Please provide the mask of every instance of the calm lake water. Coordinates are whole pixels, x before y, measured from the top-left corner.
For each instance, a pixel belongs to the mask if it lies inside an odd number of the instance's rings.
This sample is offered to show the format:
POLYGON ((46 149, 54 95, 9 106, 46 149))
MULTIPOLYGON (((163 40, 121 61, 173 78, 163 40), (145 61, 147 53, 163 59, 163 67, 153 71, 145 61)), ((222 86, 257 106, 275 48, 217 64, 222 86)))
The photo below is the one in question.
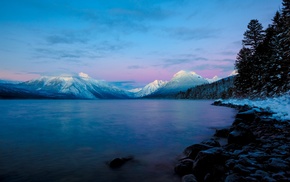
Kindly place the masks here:
POLYGON ((185 147, 208 138, 214 133, 214 128, 229 126, 232 122, 236 113, 234 109, 223 107, 211 106, 212 101, 172 100, 0 100, 0 182, 28 181, 47 182, 81 182, 85 181, 104 182, 122 181, 126 182, 141 181, 180 181, 179 177, 175 175, 173 170, 175 162, 185 147), (107 164, 112 158, 133 155, 134 159, 118 169, 110 169, 107 164))

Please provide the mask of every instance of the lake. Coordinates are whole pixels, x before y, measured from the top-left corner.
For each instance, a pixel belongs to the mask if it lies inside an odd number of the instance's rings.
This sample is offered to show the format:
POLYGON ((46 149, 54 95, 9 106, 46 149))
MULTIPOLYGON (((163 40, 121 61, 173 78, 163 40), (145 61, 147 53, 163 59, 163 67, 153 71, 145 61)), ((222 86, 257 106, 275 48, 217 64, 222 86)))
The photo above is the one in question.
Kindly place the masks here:
POLYGON ((231 125, 237 111, 231 108, 212 106, 213 101, 203 100, 0 100, 0 181, 5 182, 35 181, 40 182, 64 182, 68 181, 77 182, 85 181, 104 182, 125 181, 123 182, 144 181, 180 181, 179 177, 174 174, 174 164, 185 148, 190 145, 209 138, 214 133, 214 129, 231 125), (134 160, 128 162, 119 169, 110 169, 107 164, 111 160, 116 157, 125 157, 130 155, 134 156, 134 160))

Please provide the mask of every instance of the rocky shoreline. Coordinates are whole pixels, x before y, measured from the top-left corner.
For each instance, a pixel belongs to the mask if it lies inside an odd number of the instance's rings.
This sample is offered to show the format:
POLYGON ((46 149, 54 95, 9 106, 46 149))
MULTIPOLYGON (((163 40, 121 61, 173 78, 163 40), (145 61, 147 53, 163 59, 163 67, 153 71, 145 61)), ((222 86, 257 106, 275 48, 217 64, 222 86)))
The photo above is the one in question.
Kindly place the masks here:
POLYGON ((277 182, 290 181, 290 121, 278 121, 269 117, 273 114, 258 108, 251 108, 247 106, 243 106, 225 105, 218 101, 213 104, 215 105, 233 107, 237 108, 239 111, 231 127, 216 130, 215 135, 210 139, 197 144, 192 145, 186 148, 183 153, 184 157, 178 161, 174 169, 176 174, 180 175, 183 182, 221 182, 219 181, 233 182, 254 181, 277 182), (218 141, 222 138, 226 139, 228 143, 221 145, 218 141))

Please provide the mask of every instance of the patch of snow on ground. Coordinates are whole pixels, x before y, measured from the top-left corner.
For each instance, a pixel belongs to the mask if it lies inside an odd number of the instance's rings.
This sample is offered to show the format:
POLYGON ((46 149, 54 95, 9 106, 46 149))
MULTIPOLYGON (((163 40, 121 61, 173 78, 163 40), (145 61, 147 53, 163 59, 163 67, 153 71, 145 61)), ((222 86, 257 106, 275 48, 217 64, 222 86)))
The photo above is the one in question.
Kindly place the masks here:
POLYGON ((274 98, 268 98, 263 100, 259 100, 239 99, 233 99, 223 100, 222 102, 225 104, 232 104, 242 106, 244 105, 248 105, 252 107, 256 107, 268 110, 273 112, 276 113, 272 115, 272 118, 283 121, 290 120, 290 90, 289 92, 285 94, 282 96, 274 98))

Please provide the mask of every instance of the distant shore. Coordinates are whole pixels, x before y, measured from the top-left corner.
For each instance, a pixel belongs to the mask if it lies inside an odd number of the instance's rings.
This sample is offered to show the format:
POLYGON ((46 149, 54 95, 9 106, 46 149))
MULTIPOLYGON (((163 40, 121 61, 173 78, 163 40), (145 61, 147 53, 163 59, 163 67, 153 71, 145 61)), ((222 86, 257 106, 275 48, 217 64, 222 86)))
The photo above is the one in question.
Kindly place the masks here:
POLYGON ((278 121, 269 117, 274 114, 258 108, 252 108, 248 106, 237 106, 229 104, 223 104, 219 100, 213 105, 233 107, 239 110, 231 127, 217 130, 213 137, 198 144, 194 144, 186 148, 183 153, 185 158, 180 159, 174 170, 181 177, 183 182, 190 181, 225 181, 229 182, 234 181, 290 181, 290 121, 278 121), (219 141, 220 139, 224 139, 228 142, 222 146, 219 141))

